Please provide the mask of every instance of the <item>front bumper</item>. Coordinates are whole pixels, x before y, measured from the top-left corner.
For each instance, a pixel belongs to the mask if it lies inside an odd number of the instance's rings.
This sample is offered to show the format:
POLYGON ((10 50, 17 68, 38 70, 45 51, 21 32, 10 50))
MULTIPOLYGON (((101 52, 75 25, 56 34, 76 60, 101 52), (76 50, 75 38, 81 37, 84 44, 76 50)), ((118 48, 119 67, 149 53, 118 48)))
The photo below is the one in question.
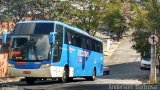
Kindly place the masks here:
POLYGON ((150 69, 151 66, 148 64, 142 64, 140 67, 140 68, 145 69, 150 69))
POLYGON ((33 69, 17 69, 13 67, 9 67, 9 69, 8 69, 10 74, 12 75, 10 76, 23 77, 53 77, 51 76, 50 67, 45 68, 33 69))
POLYGON ((110 71, 110 68, 108 67, 103 67, 103 75, 109 75, 110 71))

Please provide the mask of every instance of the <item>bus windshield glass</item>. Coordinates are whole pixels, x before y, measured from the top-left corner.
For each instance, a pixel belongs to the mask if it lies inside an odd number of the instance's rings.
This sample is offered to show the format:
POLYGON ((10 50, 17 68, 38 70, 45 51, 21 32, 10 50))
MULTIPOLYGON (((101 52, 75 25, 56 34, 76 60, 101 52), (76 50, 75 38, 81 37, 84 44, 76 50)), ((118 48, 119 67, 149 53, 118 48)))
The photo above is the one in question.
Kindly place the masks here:
POLYGON ((27 38, 21 37, 13 38, 12 43, 11 41, 11 46, 9 58, 13 60, 45 60, 50 58, 50 46, 48 38, 48 35, 36 35, 34 36, 30 36, 27 38))
POLYGON ((30 34, 49 34, 49 33, 54 31, 54 23, 20 23, 16 24, 16 25, 12 33, 15 35, 30 34))

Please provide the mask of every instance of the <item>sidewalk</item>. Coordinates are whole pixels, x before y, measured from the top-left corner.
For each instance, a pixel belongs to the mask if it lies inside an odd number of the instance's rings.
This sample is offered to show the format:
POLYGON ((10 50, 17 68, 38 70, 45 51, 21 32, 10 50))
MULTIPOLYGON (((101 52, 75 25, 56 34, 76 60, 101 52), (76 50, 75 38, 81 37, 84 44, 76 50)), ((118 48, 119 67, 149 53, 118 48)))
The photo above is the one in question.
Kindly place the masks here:
POLYGON ((118 47, 120 44, 122 40, 118 41, 120 42, 114 41, 113 42, 109 50, 109 51, 104 52, 104 65, 107 66, 109 65, 109 62, 110 58, 114 52, 118 47))
POLYGON ((5 78, 0 78, 0 83, 5 83, 12 82, 19 81, 23 78, 15 77, 3 77, 5 78))
POLYGON ((9 77, 8 72, 8 64, 7 60, 9 59, 7 59, 8 55, 6 54, 0 54, 0 83, 5 83, 9 82, 18 81, 22 78, 16 77, 9 77))

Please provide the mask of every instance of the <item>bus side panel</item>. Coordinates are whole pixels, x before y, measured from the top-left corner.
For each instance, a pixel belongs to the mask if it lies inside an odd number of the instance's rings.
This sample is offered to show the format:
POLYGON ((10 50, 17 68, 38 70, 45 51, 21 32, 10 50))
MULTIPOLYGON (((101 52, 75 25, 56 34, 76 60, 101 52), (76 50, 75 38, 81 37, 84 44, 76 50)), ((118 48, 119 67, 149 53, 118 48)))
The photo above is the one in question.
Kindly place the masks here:
POLYGON ((103 67, 104 63, 103 65, 104 59, 103 54, 98 53, 94 52, 96 53, 96 58, 95 56, 96 60, 96 64, 95 62, 96 70, 96 76, 100 76, 103 75, 103 67))
POLYGON ((103 75, 103 67, 102 69, 103 65, 103 55, 96 52, 92 51, 89 56, 90 57, 86 58, 85 65, 85 70, 83 72, 85 73, 82 75, 87 76, 92 76, 92 72, 95 66, 96 70, 96 75, 98 76, 103 75))
POLYGON ((74 75, 73 75, 74 77, 85 76, 92 76, 92 72, 95 66, 96 70, 96 75, 98 76, 103 75, 103 54, 98 53, 93 51, 87 50, 80 48, 74 46, 68 45, 65 44, 63 49, 65 49, 62 55, 63 60, 62 58, 61 61, 63 63, 68 63, 69 67, 71 67, 73 70, 74 75), (69 48, 68 50, 65 48, 69 48), (66 62, 67 61, 69 62, 66 62))
POLYGON ((69 49, 68 51, 68 55, 69 59, 68 57, 69 61, 69 66, 74 68, 74 77, 81 76, 83 75, 82 70, 82 65, 81 67, 82 63, 81 65, 82 59, 81 57, 78 57, 78 50, 82 50, 79 48, 74 46, 68 45, 69 49))
POLYGON ((70 73, 70 77, 74 77, 87 76, 92 76, 92 72, 95 66, 96 70, 96 75, 99 76, 103 74, 102 70, 103 64, 103 54, 99 54, 99 53, 93 51, 87 50, 70 45, 64 44, 63 45, 63 46, 61 58, 59 62, 54 62, 53 61, 52 66, 57 66, 62 67, 62 70, 64 66, 68 64, 69 65, 70 73))
POLYGON ((74 77, 83 76, 92 76, 92 71, 94 70, 94 66, 96 68, 96 72, 97 76, 99 76, 103 74, 103 55, 96 52, 84 49, 69 45, 69 66, 74 68, 74 77))
MULTIPOLYGON (((68 52, 68 46, 65 44, 63 44, 62 51, 60 59, 61 60, 57 62, 53 62, 52 60, 52 67, 57 67, 56 68, 57 69, 59 69, 61 73, 62 74, 63 71, 66 64, 67 65, 68 64, 69 65, 69 61, 68 57, 69 59, 68 52)), ((69 71, 70 71, 69 77, 73 77, 74 69, 74 68, 69 66, 69 71)), ((53 69, 51 70, 53 73, 54 75, 54 72, 53 72, 55 69, 55 68, 51 68, 53 69)), ((61 75, 59 77, 63 76, 62 75, 58 74, 61 75)))
POLYGON ((85 58, 85 61, 82 62, 83 68, 84 66, 83 72, 83 76, 92 76, 92 72, 95 66, 94 63, 95 56, 93 51, 88 50, 84 50, 87 52, 85 53, 88 53, 85 58))

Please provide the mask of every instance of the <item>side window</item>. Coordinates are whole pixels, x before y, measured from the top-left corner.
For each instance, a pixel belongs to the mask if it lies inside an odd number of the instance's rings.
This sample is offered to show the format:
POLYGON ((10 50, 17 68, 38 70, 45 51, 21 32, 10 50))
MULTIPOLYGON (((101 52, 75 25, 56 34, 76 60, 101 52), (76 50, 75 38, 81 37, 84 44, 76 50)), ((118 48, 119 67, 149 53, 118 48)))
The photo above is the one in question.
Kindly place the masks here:
POLYGON ((71 39, 71 34, 70 29, 66 28, 65 29, 65 44, 72 44, 71 39))
POLYGON ((69 40, 68 39, 68 32, 65 28, 65 39, 64 43, 67 44, 68 44, 69 40))
POLYGON ((55 44, 54 49, 53 62, 59 62, 61 57, 62 50, 63 38, 63 26, 59 25, 56 25, 56 30, 57 34, 55 39, 55 43, 53 44, 55 44))
POLYGON ((103 45, 100 41, 100 53, 103 53, 103 45))
POLYGON ((69 44, 77 47, 81 47, 82 48, 83 39, 82 38, 83 36, 81 34, 73 32, 71 29, 65 28, 65 44, 69 44))
POLYGON ((70 32, 71 40, 71 45, 76 46, 76 35, 74 33, 70 32))
POLYGON ((83 47, 81 46, 82 42, 82 38, 80 34, 76 34, 76 41, 75 39, 76 43, 77 48, 78 47, 83 47))
POLYGON ((97 52, 101 53, 100 52, 100 42, 97 42, 97 52))
POLYGON ((95 51, 96 51, 96 44, 95 40, 92 39, 92 43, 91 41, 92 45, 92 50, 95 51))
POLYGON ((87 49, 88 45, 87 47, 88 44, 87 41, 87 37, 83 36, 80 38, 82 39, 82 43, 81 44, 82 48, 87 49))
POLYGON ((82 43, 81 36, 82 35, 75 33, 73 33, 72 31, 71 36, 71 42, 73 46, 81 47, 81 41, 82 43))
POLYGON ((88 50, 92 50, 92 43, 90 38, 89 38, 87 39, 86 40, 86 47, 88 50))
POLYGON ((98 42, 94 40, 95 42, 95 50, 97 53, 99 48, 98 47, 98 42))

